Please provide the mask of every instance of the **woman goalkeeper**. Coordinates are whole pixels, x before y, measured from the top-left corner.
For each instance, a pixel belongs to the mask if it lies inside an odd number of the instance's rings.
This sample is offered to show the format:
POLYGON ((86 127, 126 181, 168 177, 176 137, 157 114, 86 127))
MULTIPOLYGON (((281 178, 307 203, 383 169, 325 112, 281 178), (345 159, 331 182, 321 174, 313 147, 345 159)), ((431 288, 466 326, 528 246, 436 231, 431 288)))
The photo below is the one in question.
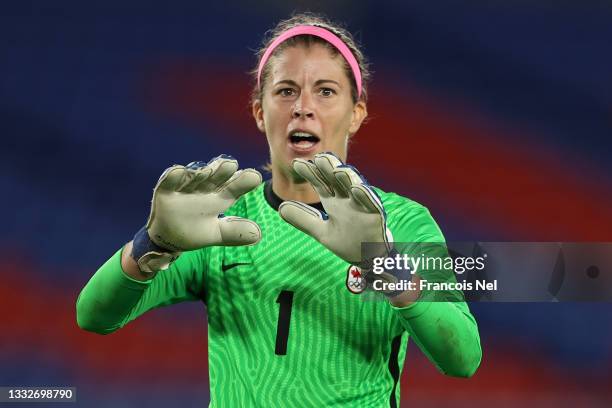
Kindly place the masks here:
POLYGON ((346 30, 318 15, 300 14, 278 24, 260 50, 254 80, 252 111, 258 129, 266 135, 270 151, 271 180, 262 183, 261 175, 254 169, 238 170, 237 160, 224 154, 210 161, 170 167, 161 176, 154 191, 148 223, 95 273, 77 299, 77 322, 82 329, 104 334, 113 332, 153 308, 189 300, 204 302, 207 308, 211 407, 263 406, 319 407, 350 406, 399 406, 399 380, 404 361, 407 342, 410 337, 443 374, 470 377, 480 364, 481 351, 477 326, 459 292, 453 302, 430 302, 418 288, 419 279, 432 278, 405 270, 389 270, 378 276, 368 271, 371 260, 362 255, 361 242, 379 243, 379 257, 394 254, 394 242, 444 242, 444 237, 426 208, 404 197, 372 187, 346 162, 348 145, 366 118, 368 69, 361 51, 346 30), (417 283, 414 290, 387 289, 377 296, 383 301, 366 301, 358 294, 376 280, 417 283))

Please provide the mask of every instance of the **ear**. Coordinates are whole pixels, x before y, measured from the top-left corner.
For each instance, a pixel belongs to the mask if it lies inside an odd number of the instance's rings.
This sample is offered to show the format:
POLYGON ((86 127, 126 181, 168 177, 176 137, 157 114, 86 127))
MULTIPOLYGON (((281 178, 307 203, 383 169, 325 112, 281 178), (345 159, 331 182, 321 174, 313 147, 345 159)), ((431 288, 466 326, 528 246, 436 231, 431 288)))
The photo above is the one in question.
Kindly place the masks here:
POLYGON ((256 99, 252 104, 252 114, 256 122, 256 124, 259 130, 263 133, 265 132, 265 127, 263 115, 263 107, 260 99, 256 99))
POLYGON ((355 104, 353 108, 353 112, 351 122, 349 128, 349 135, 351 136, 356 133, 367 116, 368 115, 366 103, 360 100, 355 104))

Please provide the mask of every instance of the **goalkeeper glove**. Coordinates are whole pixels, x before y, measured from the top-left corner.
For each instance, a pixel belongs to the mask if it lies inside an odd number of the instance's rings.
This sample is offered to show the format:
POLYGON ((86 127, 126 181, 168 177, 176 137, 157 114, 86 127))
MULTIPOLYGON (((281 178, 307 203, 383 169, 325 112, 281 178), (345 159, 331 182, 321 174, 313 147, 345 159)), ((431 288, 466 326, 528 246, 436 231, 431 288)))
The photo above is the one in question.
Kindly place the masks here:
MULTIPOLYGON (((313 207, 297 201, 284 201, 279 208, 280 216, 289 223, 318 241, 332 252, 347 262, 360 268, 365 279, 369 282, 378 279, 388 282, 412 279, 408 270, 386 270, 377 276, 371 273, 373 257, 394 256, 391 234, 386 225, 386 214, 380 198, 374 190, 354 167, 345 164, 332 153, 318 153, 311 162, 301 159, 293 159, 293 168, 295 172, 310 183, 318 194, 326 213, 322 213, 313 207), (369 251, 367 260, 362 258, 362 243, 380 243, 373 246, 374 254, 369 251)), ((385 291, 385 295, 391 297, 401 293, 401 291, 385 291)))
POLYGON ((261 237, 261 230, 255 222, 239 217, 227 217, 222 214, 242 195, 258 186, 262 181, 261 173, 253 169, 238 170, 238 163, 232 156, 221 155, 205 163, 200 161, 191 163, 186 166, 175 165, 165 170, 154 189, 151 210, 147 223, 134 237, 132 256, 143 273, 152 273, 166 269, 182 252, 215 245, 227 246, 248 245, 257 243, 261 237))

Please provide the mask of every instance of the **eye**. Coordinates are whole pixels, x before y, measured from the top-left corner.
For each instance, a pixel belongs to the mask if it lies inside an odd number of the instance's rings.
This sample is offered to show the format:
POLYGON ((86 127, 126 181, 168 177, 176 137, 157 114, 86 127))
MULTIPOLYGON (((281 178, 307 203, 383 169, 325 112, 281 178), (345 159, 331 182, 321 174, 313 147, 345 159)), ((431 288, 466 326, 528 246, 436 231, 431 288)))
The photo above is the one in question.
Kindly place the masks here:
POLYGON ((322 88, 319 90, 319 94, 325 97, 329 97, 335 94, 336 93, 335 90, 334 90, 330 88, 322 88))
POLYGON ((291 88, 282 88, 276 91, 277 95, 286 96, 294 96, 295 94, 295 90, 291 88))

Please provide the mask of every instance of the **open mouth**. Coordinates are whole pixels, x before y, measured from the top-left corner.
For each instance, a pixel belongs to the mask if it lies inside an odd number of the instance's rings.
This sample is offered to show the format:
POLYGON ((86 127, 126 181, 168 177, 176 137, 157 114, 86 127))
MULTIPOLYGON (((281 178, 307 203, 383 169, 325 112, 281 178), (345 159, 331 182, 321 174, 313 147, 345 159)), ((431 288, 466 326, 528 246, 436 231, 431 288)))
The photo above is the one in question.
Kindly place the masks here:
POLYGON ((296 131, 290 134, 289 139, 291 145, 294 149, 306 151, 311 149, 320 141, 319 137, 311 133, 302 131, 296 131))

